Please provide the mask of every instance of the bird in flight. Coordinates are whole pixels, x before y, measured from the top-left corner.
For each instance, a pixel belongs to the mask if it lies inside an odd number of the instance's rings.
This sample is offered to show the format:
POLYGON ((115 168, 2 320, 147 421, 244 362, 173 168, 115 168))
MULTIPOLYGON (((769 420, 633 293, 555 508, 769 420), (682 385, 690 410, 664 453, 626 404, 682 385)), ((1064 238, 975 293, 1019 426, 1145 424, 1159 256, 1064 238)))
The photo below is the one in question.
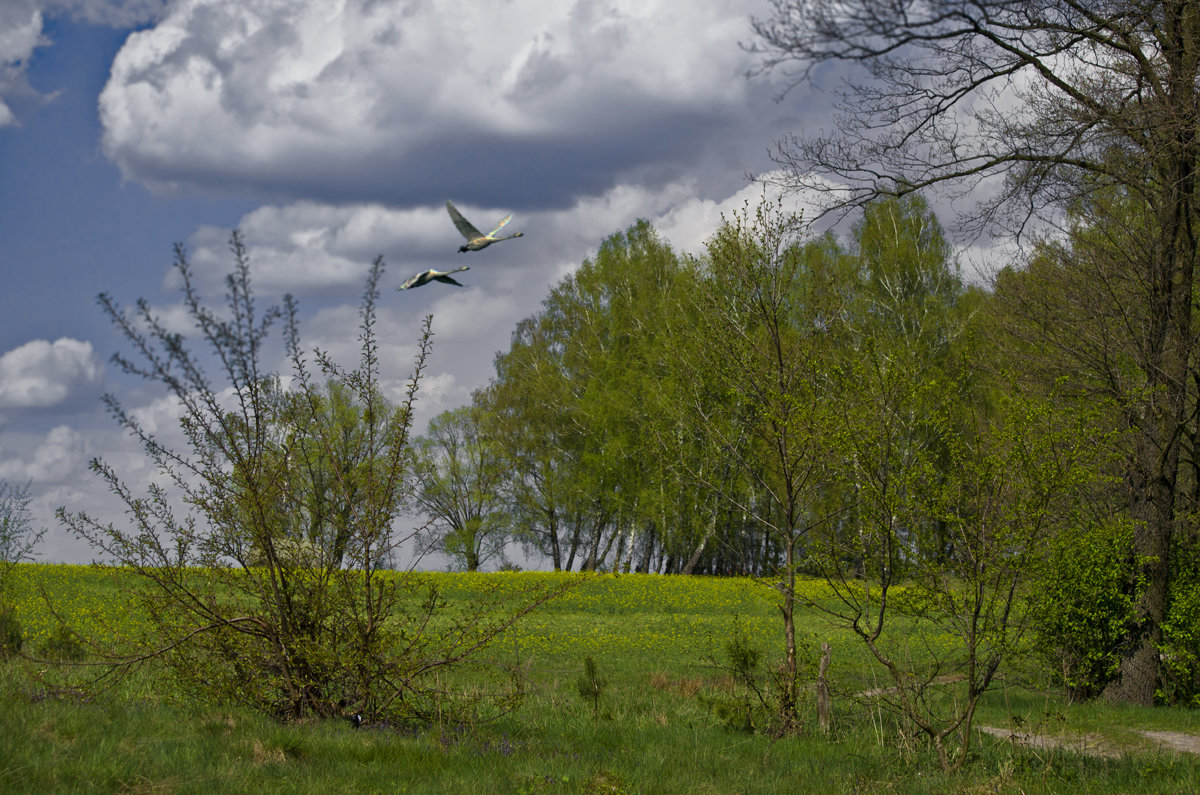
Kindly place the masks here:
POLYGON ((500 237, 495 235, 511 221, 512 213, 506 216, 498 222, 494 228, 485 235, 472 225, 454 206, 451 201, 447 200, 446 207, 458 231, 466 238, 467 242, 458 249, 460 253, 468 251, 478 251, 498 241, 524 236, 522 231, 513 234, 500 237))
POLYGON ((425 285, 433 281, 437 281, 448 284, 458 286, 464 286, 449 275, 456 272, 468 270, 469 266, 463 266, 447 271, 440 271, 433 269, 429 269, 419 273, 409 279, 397 288, 399 290, 409 289, 425 285))

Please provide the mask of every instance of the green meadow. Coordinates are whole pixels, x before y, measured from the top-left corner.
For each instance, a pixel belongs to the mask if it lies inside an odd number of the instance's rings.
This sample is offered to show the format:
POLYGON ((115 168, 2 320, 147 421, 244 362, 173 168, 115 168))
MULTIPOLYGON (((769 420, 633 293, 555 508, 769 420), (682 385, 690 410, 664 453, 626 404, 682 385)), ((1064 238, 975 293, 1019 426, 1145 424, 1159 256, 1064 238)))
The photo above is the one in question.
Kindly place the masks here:
MULTIPOLYGON (((22 565, 12 574, 10 595, 25 634, 24 656, 0 664, 0 792, 370 792, 592 793, 955 792, 1195 792, 1200 790, 1200 755, 1171 750, 1141 732, 1170 732, 1200 736, 1200 711, 1066 703, 1061 694, 1028 673, 1010 672, 986 698, 975 725, 1035 734, 1043 741, 1019 745, 1001 733, 977 734, 968 764, 956 773, 942 773, 934 754, 904 722, 862 695, 881 680, 853 639, 836 634, 816 613, 801 615, 802 653, 814 664, 820 642, 831 643, 835 726, 830 737, 817 732, 813 703, 805 703, 809 724, 799 736, 778 739, 733 728, 715 705, 739 698, 738 686, 723 665, 725 644, 740 627, 767 662, 779 656, 783 641, 774 590, 750 579, 541 573, 427 574, 451 603, 482 589, 577 580, 575 587, 536 611, 486 649, 474 668, 462 670, 462 687, 473 687, 478 670, 490 668, 516 676, 524 695, 516 709, 482 719, 413 725, 367 725, 357 730, 341 718, 285 724, 231 706, 187 701, 154 668, 146 668, 107 689, 74 691, 53 684, 95 670, 86 664, 65 672, 40 657, 62 623, 85 635, 136 631, 138 618, 128 599, 129 576, 119 571, 76 566, 22 565), (581 697, 578 684, 587 656, 594 660, 601 686, 594 702, 581 697)), ((821 585, 814 582, 809 595, 819 599, 821 585)))

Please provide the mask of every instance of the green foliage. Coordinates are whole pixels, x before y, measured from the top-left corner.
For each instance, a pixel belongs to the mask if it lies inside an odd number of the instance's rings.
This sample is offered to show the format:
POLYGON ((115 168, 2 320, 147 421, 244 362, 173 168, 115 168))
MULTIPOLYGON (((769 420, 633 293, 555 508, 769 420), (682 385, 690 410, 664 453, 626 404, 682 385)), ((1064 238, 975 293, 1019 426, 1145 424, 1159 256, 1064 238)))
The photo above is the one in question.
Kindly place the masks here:
POLYGON ((608 683, 600 674, 593 656, 589 655, 584 658, 584 669, 576 682, 576 689, 579 696, 590 705, 594 719, 598 719, 599 715, 600 699, 608 683))
POLYGON ((1128 554, 1134 530, 1131 523, 1115 517, 1107 521, 1089 522, 1061 533, 1049 541, 1040 573, 1031 592, 1036 628, 1040 638, 1038 645, 1049 673, 1063 685, 1073 699, 1086 699, 1099 695, 1118 673, 1124 640, 1138 625, 1136 607, 1140 594, 1127 588, 1135 567, 1128 554))
POLYGON ((47 659, 68 662, 77 662, 86 658, 87 653, 83 643, 75 631, 65 624, 59 623, 50 635, 41 642, 40 649, 40 654, 47 659))
POLYGON ((1061 396, 1023 393, 997 366, 982 291, 964 286, 938 221, 922 198, 911 196, 870 203, 848 247, 829 236, 807 239, 801 219, 770 200, 724 218, 687 280, 645 223, 607 240, 595 258, 554 289, 540 314, 521 323, 509 353, 497 359, 497 380, 477 404, 511 461, 514 514, 559 567, 585 557, 582 567, 630 565, 635 538, 670 571, 709 565, 771 575, 784 625, 780 706, 796 723, 801 658, 794 623, 799 572, 819 574, 838 598, 809 601, 862 643, 895 686, 882 701, 919 727, 949 767, 963 760, 971 735, 960 731, 1004 663, 1026 649, 1029 615, 1022 600, 1048 542, 1083 512, 1082 504, 1110 474, 1108 426, 1085 409, 1060 414, 1061 396), (963 698, 924 699, 965 670, 963 698))
POLYGON ((1193 533, 1181 535, 1176 539, 1172 553, 1175 561, 1167 612, 1163 625, 1163 638, 1161 646, 1163 662, 1162 684, 1158 696, 1160 702, 1200 708, 1200 537, 1193 533))
POLYGON ((17 617, 16 612, 10 605, 0 604, 0 660, 6 659, 20 652, 24 642, 24 633, 21 623, 17 617))
POLYGON ((40 542, 45 533, 45 528, 34 530, 29 506, 32 499, 28 483, 22 486, 16 486, 4 480, 0 480, 0 601, 4 598, 5 584, 11 571, 16 564, 33 559, 35 546, 40 542))
POLYGON ((502 451, 496 441, 486 435, 481 425, 481 411, 473 405, 442 413, 431 421, 426 435, 415 440, 415 457, 412 488, 416 505, 431 519, 431 525, 418 541, 421 551, 442 551, 457 565, 470 573, 491 561, 505 562, 503 550, 510 533, 511 522, 505 505, 504 482, 508 472, 502 451))

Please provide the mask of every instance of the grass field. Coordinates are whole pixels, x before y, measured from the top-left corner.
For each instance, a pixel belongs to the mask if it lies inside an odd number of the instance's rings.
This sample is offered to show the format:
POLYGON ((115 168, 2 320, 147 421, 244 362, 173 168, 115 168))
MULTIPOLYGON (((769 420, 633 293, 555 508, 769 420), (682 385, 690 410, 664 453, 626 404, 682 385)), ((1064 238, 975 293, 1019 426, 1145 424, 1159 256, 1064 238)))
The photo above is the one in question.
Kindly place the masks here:
MULTIPOLYGON (((20 659, 0 664, 0 792, 611 792, 648 793, 825 792, 1200 792, 1200 756, 1163 750, 1139 731, 1152 730, 1200 734, 1200 712, 1065 704, 1057 694, 1017 686, 1010 676, 983 703, 976 724, 1066 738, 1065 746, 1022 747, 990 734, 977 736, 970 762, 957 774, 942 773, 933 754, 891 715, 843 696, 835 698, 836 731, 831 739, 814 731, 778 740, 729 729, 706 703, 730 690, 728 674, 710 663, 739 624, 768 657, 782 646, 773 590, 748 580, 606 574, 586 581, 526 619, 487 651, 488 660, 522 670, 527 694, 518 710, 484 723, 353 729, 342 719, 285 725, 237 708, 182 702, 149 671, 132 678, 114 690, 81 698, 49 695, 37 682, 38 665, 20 659), (577 694, 576 682, 590 655, 606 683, 596 711, 577 694)), ((120 573, 72 566, 21 566, 9 585, 33 655, 63 621, 76 628, 115 632, 137 620, 123 595, 128 583, 120 573), (43 592, 56 603, 57 617, 45 607, 43 592)), ((803 615, 800 628, 811 643, 832 642, 834 686, 844 695, 875 679, 854 641, 833 635, 817 615, 803 615)), ((485 575, 431 574, 451 601, 498 582, 514 585, 575 575, 510 573, 485 575)))

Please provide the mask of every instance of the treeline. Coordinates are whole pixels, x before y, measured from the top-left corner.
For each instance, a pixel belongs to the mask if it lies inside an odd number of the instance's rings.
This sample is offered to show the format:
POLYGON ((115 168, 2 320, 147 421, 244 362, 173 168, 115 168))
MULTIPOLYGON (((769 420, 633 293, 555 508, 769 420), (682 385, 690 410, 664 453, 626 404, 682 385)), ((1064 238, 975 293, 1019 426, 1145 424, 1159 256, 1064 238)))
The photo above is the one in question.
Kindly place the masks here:
MULTIPOLYGON (((806 443, 807 449, 781 451, 818 480, 818 435, 827 449, 841 430, 830 416, 805 432, 805 440, 780 438, 783 418, 764 412, 770 401, 756 391, 757 378, 788 378, 793 398, 818 403, 826 415, 842 389, 856 389, 849 372, 860 367, 903 367, 929 389, 946 387, 961 404, 983 400, 989 385, 982 371, 997 371, 982 309, 990 295, 964 283, 938 221, 920 198, 875 203, 855 227, 848 247, 831 235, 803 240, 797 220, 768 205, 727 220, 700 257, 680 255, 644 220, 602 242, 596 255, 553 287, 539 312, 519 322, 509 350, 497 356, 495 376, 471 404, 435 418, 422 444, 421 506, 435 522, 436 545, 464 568, 502 564, 504 544, 513 540, 557 569, 702 574, 767 574, 778 570, 788 552, 772 527, 830 517, 845 525, 854 521, 847 494, 811 492, 798 517, 773 516, 786 505, 777 492, 789 474, 774 464, 781 445, 806 443), (764 284, 739 284, 748 263, 740 260, 768 259, 764 284), (779 328, 769 328, 752 307, 777 302, 779 328), (763 238, 763 213, 773 213, 786 228, 763 238)), ((914 417, 909 429, 913 445, 937 445, 933 419, 914 417)), ((930 396, 931 408, 947 397, 930 396)))
MULTIPOLYGON (((1131 515, 1130 478, 1136 474, 1136 407, 1145 399, 1134 360, 1138 352, 1124 307, 1136 305, 1134 284, 1094 270, 1103 259, 1129 255, 1111 229, 1089 226, 1086 206, 1076 209, 1069 238, 1040 244, 1026 267, 1003 269, 991 289, 965 284, 937 219, 919 196, 871 203, 844 244, 832 235, 806 236, 801 222, 768 201, 727 218, 698 257, 680 255, 644 220, 604 241, 594 256, 552 288, 538 312, 520 322, 489 383, 468 406, 438 416, 419 442, 417 502, 433 522, 427 543, 466 569, 507 565, 503 550, 513 542, 559 569, 775 577, 787 593, 796 574, 814 574, 832 582, 890 583, 986 580, 992 593, 1031 594, 1021 626, 1037 626, 1062 680, 1079 696, 1097 695, 1115 679, 1121 656, 1148 626, 1136 607, 1150 584, 1137 573, 1146 561, 1130 553, 1139 524, 1131 515), (1080 366, 1080 350, 1095 358, 1093 367, 1080 366)), ((1188 701, 1200 693, 1200 559, 1194 522, 1200 502, 1196 449, 1200 412, 1185 428, 1184 461, 1174 488, 1193 507, 1182 512, 1170 555, 1172 578, 1161 642, 1160 698, 1188 701)), ((1107 195, 1104 217, 1111 218, 1128 196, 1107 195)), ((847 621, 881 608, 867 599, 847 621)))

